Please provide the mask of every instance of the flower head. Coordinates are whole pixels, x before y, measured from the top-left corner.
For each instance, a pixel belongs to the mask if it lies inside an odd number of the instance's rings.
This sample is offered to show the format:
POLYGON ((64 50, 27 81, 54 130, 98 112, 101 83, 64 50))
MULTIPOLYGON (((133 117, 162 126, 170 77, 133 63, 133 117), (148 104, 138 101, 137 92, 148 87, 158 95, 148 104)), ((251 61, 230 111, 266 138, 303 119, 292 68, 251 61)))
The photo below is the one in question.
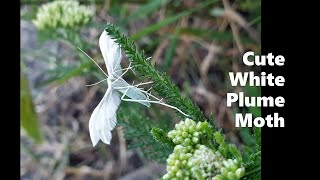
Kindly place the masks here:
POLYGON ((168 136, 176 145, 174 149, 172 154, 168 156, 167 163, 167 173, 163 177, 163 179, 201 179, 224 180, 237 180, 241 178, 244 174, 245 170, 237 159, 226 159, 218 150, 212 149, 200 143, 205 136, 206 130, 209 125, 207 122, 197 122, 197 123, 192 120, 187 118, 186 120, 176 124, 175 129, 169 132, 168 136))
POLYGON ((68 0, 70 1, 62 0, 58 0, 60 1, 55 1, 42 5, 38 10, 37 15, 36 13, 36 18, 33 22, 39 30, 53 29, 58 28, 77 28, 87 24, 94 14, 93 10, 85 6, 81 5, 76 1, 68 0))

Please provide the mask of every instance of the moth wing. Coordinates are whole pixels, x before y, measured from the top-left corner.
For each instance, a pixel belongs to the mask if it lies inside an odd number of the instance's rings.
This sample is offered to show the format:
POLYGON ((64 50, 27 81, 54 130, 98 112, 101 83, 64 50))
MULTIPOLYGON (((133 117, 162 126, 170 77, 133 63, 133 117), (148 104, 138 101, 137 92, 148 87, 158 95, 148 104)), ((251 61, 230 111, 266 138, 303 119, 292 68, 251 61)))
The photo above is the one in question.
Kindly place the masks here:
POLYGON ((115 42, 115 40, 110 37, 105 30, 104 30, 100 36, 99 41, 99 43, 100 49, 104 59, 108 73, 109 76, 114 77, 120 76, 122 73, 122 69, 120 64, 122 56, 121 55, 121 49, 119 44, 115 42))
MULTIPOLYGON (((131 85, 127 83, 124 79, 120 78, 118 80, 113 82, 113 88, 119 91, 123 94, 124 94, 130 98, 134 100, 147 100, 147 96, 138 89, 138 88, 131 85), (124 88, 127 87, 129 88, 124 88)), ((139 103, 148 107, 150 107, 150 103, 148 102, 142 102, 136 101, 139 103)))
POLYGON ((110 142, 112 138, 111 130, 113 130, 116 124, 117 120, 116 116, 116 112, 121 101, 118 93, 110 88, 108 88, 107 91, 104 96, 100 102, 94 110, 90 118, 89 123, 89 131, 91 140, 94 147, 98 143, 100 139, 106 144, 110 144, 110 142))

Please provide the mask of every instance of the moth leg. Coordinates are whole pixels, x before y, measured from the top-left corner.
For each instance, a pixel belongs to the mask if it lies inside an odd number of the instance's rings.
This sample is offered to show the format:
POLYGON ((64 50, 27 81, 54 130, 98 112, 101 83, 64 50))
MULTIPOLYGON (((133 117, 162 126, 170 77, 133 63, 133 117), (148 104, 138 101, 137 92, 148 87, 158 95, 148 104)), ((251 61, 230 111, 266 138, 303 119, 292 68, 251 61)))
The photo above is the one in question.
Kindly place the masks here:
MULTIPOLYGON (((129 69, 129 70, 133 68, 130 64, 127 68, 124 68, 120 70, 113 71, 113 73, 129 69)), ((131 63, 130 63, 131 64, 131 63)))
POLYGON ((158 104, 171 108, 176 110, 182 114, 187 117, 189 117, 189 115, 185 114, 183 111, 178 108, 174 106, 169 105, 163 102, 162 103, 162 98, 161 100, 157 98, 150 93, 147 93, 151 96, 156 98, 157 100, 158 101, 148 100, 141 100, 131 99, 125 98, 125 96, 127 92, 129 89, 129 87, 123 95, 122 94, 121 100, 131 102, 136 102, 141 103, 146 102, 151 103, 158 104))
POLYGON ((153 81, 148 81, 150 82, 140 83, 133 86, 138 87, 139 87, 139 86, 153 83, 153 81))
POLYGON ((121 100, 126 99, 124 98, 128 91, 130 87, 131 86, 127 87, 127 91, 126 89, 125 94, 124 92, 121 98, 121 100))
MULTIPOLYGON (((129 65, 130 67, 124 69, 126 69, 125 72, 124 72, 118 77, 117 78, 117 79, 112 82, 112 84, 117 81, 121 78, 123 78, 121 77, 125 75, 123 74, 125 74, 133 67, 129 65)), ((131 65, 131 62, 130 63, 131 65)))

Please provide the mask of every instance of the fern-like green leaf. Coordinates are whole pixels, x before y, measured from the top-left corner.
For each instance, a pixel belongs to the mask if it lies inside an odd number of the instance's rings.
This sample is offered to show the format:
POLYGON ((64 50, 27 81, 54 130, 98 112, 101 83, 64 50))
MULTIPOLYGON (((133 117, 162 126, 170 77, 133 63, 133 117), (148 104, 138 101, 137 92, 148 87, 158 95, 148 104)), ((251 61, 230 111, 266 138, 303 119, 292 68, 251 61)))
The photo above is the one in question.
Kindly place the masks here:
POLYGON ((175 145, 174 144, 172 141, 166 134, 162 129, 158 128, 152 128, 151 133, 154 139, 161 143, 162 144, 171 148, 174 148, 175 145))
POLYGON ((169 146, 165 146, 161 144, 161 143, 154 139, 150 133, 152 127, 157 126, 155 122, 146 116, 144 110, 138 106, 135 106, 130 103, 124 103, 119 110, 118 115, 118 124, 124 128, 125 137, 129 143, 128 148, 135 149, 139 150, 144 157, 148 159, 157 161, 161 163, 164 163, 170 153, 172 152, 173 148, 169 146), (126 105, 130 104, 130 107, 126 106, 126 105))

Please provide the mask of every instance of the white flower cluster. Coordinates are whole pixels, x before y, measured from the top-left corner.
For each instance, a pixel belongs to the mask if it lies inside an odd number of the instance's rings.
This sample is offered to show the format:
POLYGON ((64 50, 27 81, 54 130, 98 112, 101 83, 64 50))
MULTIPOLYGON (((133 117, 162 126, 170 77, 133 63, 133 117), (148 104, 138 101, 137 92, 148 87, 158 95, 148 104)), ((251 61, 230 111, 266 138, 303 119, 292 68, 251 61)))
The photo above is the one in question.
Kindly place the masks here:
POLYGON ((241 165, 237 159, 230 159, 226 160, 219 151, 211 149, 204 145, 201 145, 199 140, 201 139, 205 132, 205 130, 208 126, 208 122, 199 122, 197 123, 190 119, 186 119, 186 121, 183 121, 176 125, 176 129, 169 132, 168 135, 176 145, 172 154, 170 154, 167 160, 167 173, 162 178, 165 180, 169 179, 172 180, 194 180, 192 179, 199 180, 205 179, 216 180, 238 180, 245 174, 245 169, 241 165))
POLYGON ((36 19, 33 22, 39 30, 53 29, 58 28, 75 28, 80 27, 88 23, 93 16, 94 15, 94 11, 88 7, 80 5, 77 1, 69 0, 57 0, 59 1, 54 1, 43 5, 39 8, 36 15, 36 19))
MULTIPOLYGON (((219 151, 215 151, 203 145, 200 145, 199 147, 194 153, 188 164, 191 169, 195 169, 192 171, 198 171, 204 179, 221 180, 238 180, 244 175, 245 171, 244 167, 242 167, 237 159, 230 159, 226 160, 221 154, 219 151)), ((198 179, 200 178, 195 178, 198 179)))

